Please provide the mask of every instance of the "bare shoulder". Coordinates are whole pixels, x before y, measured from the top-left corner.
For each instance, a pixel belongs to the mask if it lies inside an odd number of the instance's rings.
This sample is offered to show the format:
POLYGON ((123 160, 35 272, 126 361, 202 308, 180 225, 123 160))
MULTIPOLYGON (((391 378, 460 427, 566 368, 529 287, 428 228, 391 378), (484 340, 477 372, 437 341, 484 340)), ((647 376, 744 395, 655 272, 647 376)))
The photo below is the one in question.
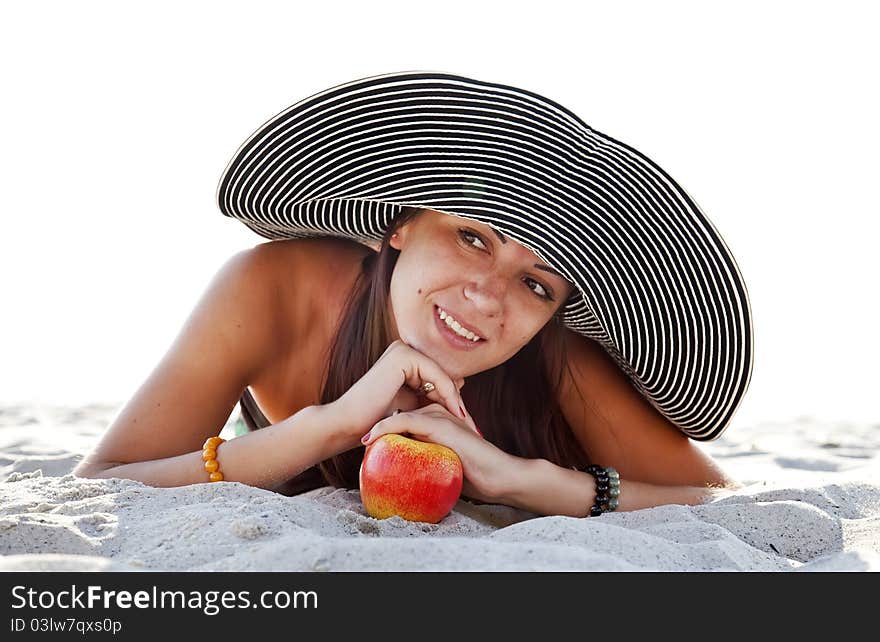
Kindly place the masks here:
POLYGON ((77 474, 108 465, 165 458, 198 449, 205 439, 219 433, 246 385, 273 359, 277 316, 275 302, 267 295, 266 282, 272 277, 271 264, 263 252, 251 248, 237 253, 226 260, 215 273, 172 343, 149 375, 117 415, 94 450, 76 469, 77 474))
POLYGON ((218 435, 246 386, 252 385, 269 417, 279 421, 307 403, 315 403, 320 345, 327 342, 326 324, 310 322, 310 317, 329 303, 344 299, 344 279, 357 265, 359 252, 372 251, 329 241, 296 241, 267 242, 238 252, 221 266, 196 304, 171 346, 145 381, 118 414, 92 453, 77 468, 77 475, 114 464, 159 459, 197 450, 207 437, 218 435))
POLYGON ((563 384, 560 393, 560 407, 575 436, 594 461, 617 468, 622 476, 654 484, 701 486, 708 482, 726 484, 729 480, 713 460, 647 401, 599 343, 566 328, 566 356, 569 368, 563 373, 563 384))
POLYGON ((344 300, 354 279, 359 271, 363 257, 372 251, 369 247, 345 239, 321 237, 317 238, 271 241, 255 246, 252 250, 257 258, 257 262, 266 273, 262 286, 270 289, 264 294, 273 301, 275 312, 280 315, 278 327, 281 332, 289 332, 301 338, 318 317, 323 319, 328 311, 344 300))
POLYGON ((361 270, 363 258, 373 249, 352 241, 328 238, 311 238, 268 242, 253 248, 265 273, 262 297, 272 311, 273 318, 266 323, 272 328, 272 353, 249 383, 258 405, 273 423, 289 416, 304 406, 319 403, 324 368, 329 350, 356 279, 361 270))
POLYGON ((661 419, 640 395, 614 361, 597 342, 566 328, 565 335, 565 351, 568 368, 564 371, 560 406, 576 437, 593 459, 615 467, 623 474, 631 475, 634 471, 627 465, 634 449, 632 441, 645 443, 648 429, 662 433, 665 438, 676 440, 681 436, 668 425, 661 425, 661 419))
POLYGON ((278 271, 281 276, 289 275, 290 268, 294 267, 300 272, 304 271, 312 275, 319 274, 323 268, 329 268, 330 273, 337 272, 341 263, 361 258, 374 250, 364 245, 347 239, 327 237, 308 238, 268 241, 254 246, 251 250, 265 261, 267 267, 272 267, 278 271))

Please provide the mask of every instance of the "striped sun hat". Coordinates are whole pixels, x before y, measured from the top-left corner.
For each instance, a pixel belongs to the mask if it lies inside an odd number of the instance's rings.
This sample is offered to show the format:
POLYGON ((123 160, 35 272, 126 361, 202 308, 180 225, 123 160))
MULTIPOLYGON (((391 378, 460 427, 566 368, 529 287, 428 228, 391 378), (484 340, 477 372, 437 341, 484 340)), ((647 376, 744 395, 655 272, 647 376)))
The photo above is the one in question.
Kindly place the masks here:
POLYGON ((416 71, 368 77, 328 89, 298 102, 264 124, 237 150, 221 178, 216 197, 220 210, 269 240, 339 235, 374 247, 402 206, 416 206, 479 221, 516 240, 575 284, 577 289, 563 307, 563 321, 569 328, 599 343, 626 374, 639 392, 686 435, 698 441, 714 440, 725 430, 748 388, 753 364, 752 321, 747 291, 735 260, 722 238, 691 197, 664 170, 637 150, 591 128, 570 110, 531 91, 444 73, 416 71))

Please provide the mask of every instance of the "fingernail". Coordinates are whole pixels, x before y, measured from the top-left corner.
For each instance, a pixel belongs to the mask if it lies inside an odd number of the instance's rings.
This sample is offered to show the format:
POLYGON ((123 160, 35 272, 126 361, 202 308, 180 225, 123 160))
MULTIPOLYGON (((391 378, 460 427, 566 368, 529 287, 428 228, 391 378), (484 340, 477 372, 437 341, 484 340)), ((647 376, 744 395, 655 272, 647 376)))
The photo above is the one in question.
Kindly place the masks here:
POLYGON ((370 439, 371 435, 371 431, 370 431, 364 435, 361 440, 363 442, 362 443, 366 444, 370 439))
POLYGON ((463 403, 462 401, 459 405, 460 411, 462 418, 466 418, 467 417, 467 413, 464 407, 463 403))
POLYGON ((393 415, 395 415, 401 412, 401 408, 400 410, 399 408, 394 411, 393 415))
POLYGON ((475 429, 481 438, 484 438, 483 434, 476 425, 475 423, 474 425, 475 429))

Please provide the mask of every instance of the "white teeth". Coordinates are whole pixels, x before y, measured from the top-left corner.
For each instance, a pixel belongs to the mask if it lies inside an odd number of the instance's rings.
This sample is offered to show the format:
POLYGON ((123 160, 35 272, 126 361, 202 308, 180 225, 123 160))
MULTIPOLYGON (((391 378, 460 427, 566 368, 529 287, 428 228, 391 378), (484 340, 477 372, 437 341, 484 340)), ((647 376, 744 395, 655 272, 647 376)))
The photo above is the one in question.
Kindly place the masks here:
POLYGON ((474 342, 480 341, 481 337, 472 332, 464 330, 460 324, 450 315, 438 306, 440 319, 442 320, 457 334, 474 342))

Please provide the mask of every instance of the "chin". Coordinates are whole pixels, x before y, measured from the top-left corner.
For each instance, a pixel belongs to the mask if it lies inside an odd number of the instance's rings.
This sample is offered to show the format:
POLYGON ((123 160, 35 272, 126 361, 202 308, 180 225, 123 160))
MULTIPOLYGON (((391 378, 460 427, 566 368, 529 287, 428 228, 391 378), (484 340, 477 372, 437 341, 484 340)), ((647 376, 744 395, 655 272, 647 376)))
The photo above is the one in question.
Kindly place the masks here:
POLYGON ((466 380, 467 378, 489 369, 494 366, 489 365, 483 366, 482 364, 468 365, 467 366, 461 363, 455 363, 447 364, 439 359, 435 359, 451 377, 454 380, 461 378, 466 380))
POLYGON ((450 363, 450 354, 443 352, 437 352, 434 348, 426 347, 419 339, 402 336, 399 339, 416 350, 420 352, 434 361, 453 379, 468 376, 460 372, 462 370, 461 365, 454 362, 450 363))
POLYGON ((456 379, 465 376, 461 364, 450 360, 450 355, 445 353, 437 354, 426 352, 425 354, 439 364, 447 374, 449 374, 452 379, 456 379))

